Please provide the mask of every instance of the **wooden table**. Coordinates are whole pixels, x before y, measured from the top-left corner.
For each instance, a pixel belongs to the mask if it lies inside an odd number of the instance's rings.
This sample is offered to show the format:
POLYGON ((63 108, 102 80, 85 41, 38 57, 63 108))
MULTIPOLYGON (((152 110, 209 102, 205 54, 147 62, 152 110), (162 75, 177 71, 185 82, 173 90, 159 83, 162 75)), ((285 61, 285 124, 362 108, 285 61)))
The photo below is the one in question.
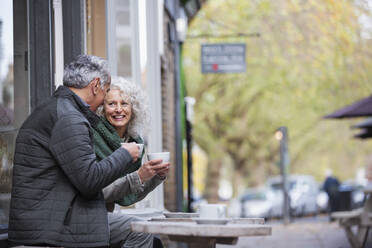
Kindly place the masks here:
POLYGON ((363 190, 366 196, 366 201, 363 208, 358 209, 350 211, 335 212, 331 215, 336 219, 339 219, 339 224, 343 227, 345 231, 350 244, 354 248, 363 248, 365 245, 368 236, 369 230, 372 226, 372 183, 369 183, 363 190), (352 230, 353 225, 357 227, 357 231, 355 234, 352 230))
POLYGON ((206 247, 204 248, 216 247, 216 243, 223 244, 236 244, 240 236, 260 236, 271 235, 271 227, 263 224, 263 219, 256 218, 251 220, 247 219, 239 220, 240 219, 233 220, 225 225, 207 224, 198 224, 190 219, 186 220, 175 221, 171 219, 167 220, 167 219, 148 221, 132 222, 131 225, 132 230, 136 232, 143 232, 156 234, 167 235, 171 241, 184 242, 189 244, 189 247, 206 247))

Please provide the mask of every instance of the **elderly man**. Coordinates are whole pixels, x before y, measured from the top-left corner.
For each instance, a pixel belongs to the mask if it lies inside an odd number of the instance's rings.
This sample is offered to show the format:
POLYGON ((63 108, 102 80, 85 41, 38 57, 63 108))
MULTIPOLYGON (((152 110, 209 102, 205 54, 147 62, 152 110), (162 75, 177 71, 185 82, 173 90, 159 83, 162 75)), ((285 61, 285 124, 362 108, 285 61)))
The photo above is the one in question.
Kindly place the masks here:
MULTIPOLYGON (((103 101, 105 94, 109 87, 111 81, 106 61, 98 57, 82 55, 65 67, 64 76, 64 86, 59 87, 52 97, 36 108, 23 124, 17 136, 13 173, 13 182, 9 223, 9 240, 15 244, 60 246, 67 247, 107 247, 110 242, 110 229, 102 189, 126 173, 132 162, 136 161, 139 155, 138 147, 133 143, 125 144, 103 160, 97 162, 93 146, 92 134, 87 116, 91 115, 103 101)), ((152 247, 153 236, 149 234, 126 233, 122 239, 117 241, 121 247, 145 247, 152 247)))

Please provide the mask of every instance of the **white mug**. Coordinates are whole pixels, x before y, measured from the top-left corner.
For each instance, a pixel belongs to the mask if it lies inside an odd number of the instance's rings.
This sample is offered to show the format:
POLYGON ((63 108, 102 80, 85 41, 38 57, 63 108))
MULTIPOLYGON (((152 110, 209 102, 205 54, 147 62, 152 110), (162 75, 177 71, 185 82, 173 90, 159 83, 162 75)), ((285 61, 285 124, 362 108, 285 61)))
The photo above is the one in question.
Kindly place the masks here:
POLYGON ((157 152, 155 153, 149 153, 147 154, 148 160, 158 159, 162 159, 163 161, 163 163, 165 163, 169 162, 170 157, 170 153, 168 152, 157 152))
MULTIPOLYGON (((141 156, 143 151, 144 144, 140 144, 136 143, 137 147, 138 145, 139 151, 139 156, 141 156)), ((122 142, 121 145, 125 144, 125 142, 122 142)))
POLYGON ((143 152, 144 144, 138 144, 137 142, 137 146, 139 147, 139 155, 141 156, 143 152))
POLYGON ((222 204, 200 204, 199 209, 200 218, 207 219, 218 219, 225 218, 226 216, 226 205, 222 204))

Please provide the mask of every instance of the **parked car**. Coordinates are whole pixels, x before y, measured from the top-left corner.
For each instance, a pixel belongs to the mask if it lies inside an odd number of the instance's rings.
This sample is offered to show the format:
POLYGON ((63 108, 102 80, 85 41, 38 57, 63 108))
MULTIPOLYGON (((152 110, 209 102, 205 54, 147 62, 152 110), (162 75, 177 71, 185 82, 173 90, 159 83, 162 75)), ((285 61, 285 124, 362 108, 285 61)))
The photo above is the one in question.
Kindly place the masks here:
POLYGON ((328 210, 328 203, 329 199, 328 195, 324 190, 320 189, 319 188, 319 192, 317 196, 317 204, 319 212, 324 213, 326 213, 328 210))
MULTIPOLYGON (((299 216, 303 215, 312 214, 316 215, 319 211, 318 208, 317 199, 319 191, 318 186, 315 180, 312 176, 308 175, 289 175, 287 179, 288 179, 287 184, 290 201, 290 206, 291 214, 295 216, 299 216)), ((282 191, 282 176, 279 176, 268 179, 266 183, 267 187, 274 191, 282 191)))
POLYGON ((258 188, 254 189, 250 189, 245 192, 240 198, 241 204, 241 217, 258 217, 269 218, 278 217, 282 216, 282 194, 278 194, 266 188, 258 188))

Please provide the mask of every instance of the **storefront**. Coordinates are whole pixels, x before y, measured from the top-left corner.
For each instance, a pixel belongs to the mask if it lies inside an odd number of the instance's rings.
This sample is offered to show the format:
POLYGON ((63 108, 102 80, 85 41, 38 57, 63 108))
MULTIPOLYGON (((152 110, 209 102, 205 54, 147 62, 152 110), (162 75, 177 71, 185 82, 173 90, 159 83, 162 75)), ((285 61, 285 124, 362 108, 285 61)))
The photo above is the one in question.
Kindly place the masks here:
MULTIPOLYGON (((176 102, 174 66, 175 62, 173 41, 169 37, 175 35, 175 19, 168 13, 175 13, 174 8, 178 8, 173 1, 119 0, 44 0, 23 1, 2 0, 0 15, 0 224, 7 224, 9 206, 14 145, 18 129, 35 107, 52 94, 56 87, 62 84, 63 66, 79 54, 85 53, 107 58, 113 75, 123 76, 141 85, 149 96, 151 111, 151 132, 145 137, 149 151, 171 150, 172 155, 171 162, 173 166, 169 179, 171 184, 169 202, 177 202, 175 194, 182 195, 182 181, 177 182, 176 177, 182 170, 181 152, 178 145, 182 143, 177 138, 179 131, 175 121, 178 112, 174 107, 176 102), (181 192, 177 193, 173 188, 181 188, 181 192), (167 56, 168 61, 160 61, 167 56), (163 69, 169 65, 174 65, 167 69, 163 69), (166 128, 167 134, 163 135, 166 128), (162 19, 166 16, 167 20, 162 19)), ((159 187, 149 198, 138 205, 140 207, 164 208, 163 187, 159 187)))

